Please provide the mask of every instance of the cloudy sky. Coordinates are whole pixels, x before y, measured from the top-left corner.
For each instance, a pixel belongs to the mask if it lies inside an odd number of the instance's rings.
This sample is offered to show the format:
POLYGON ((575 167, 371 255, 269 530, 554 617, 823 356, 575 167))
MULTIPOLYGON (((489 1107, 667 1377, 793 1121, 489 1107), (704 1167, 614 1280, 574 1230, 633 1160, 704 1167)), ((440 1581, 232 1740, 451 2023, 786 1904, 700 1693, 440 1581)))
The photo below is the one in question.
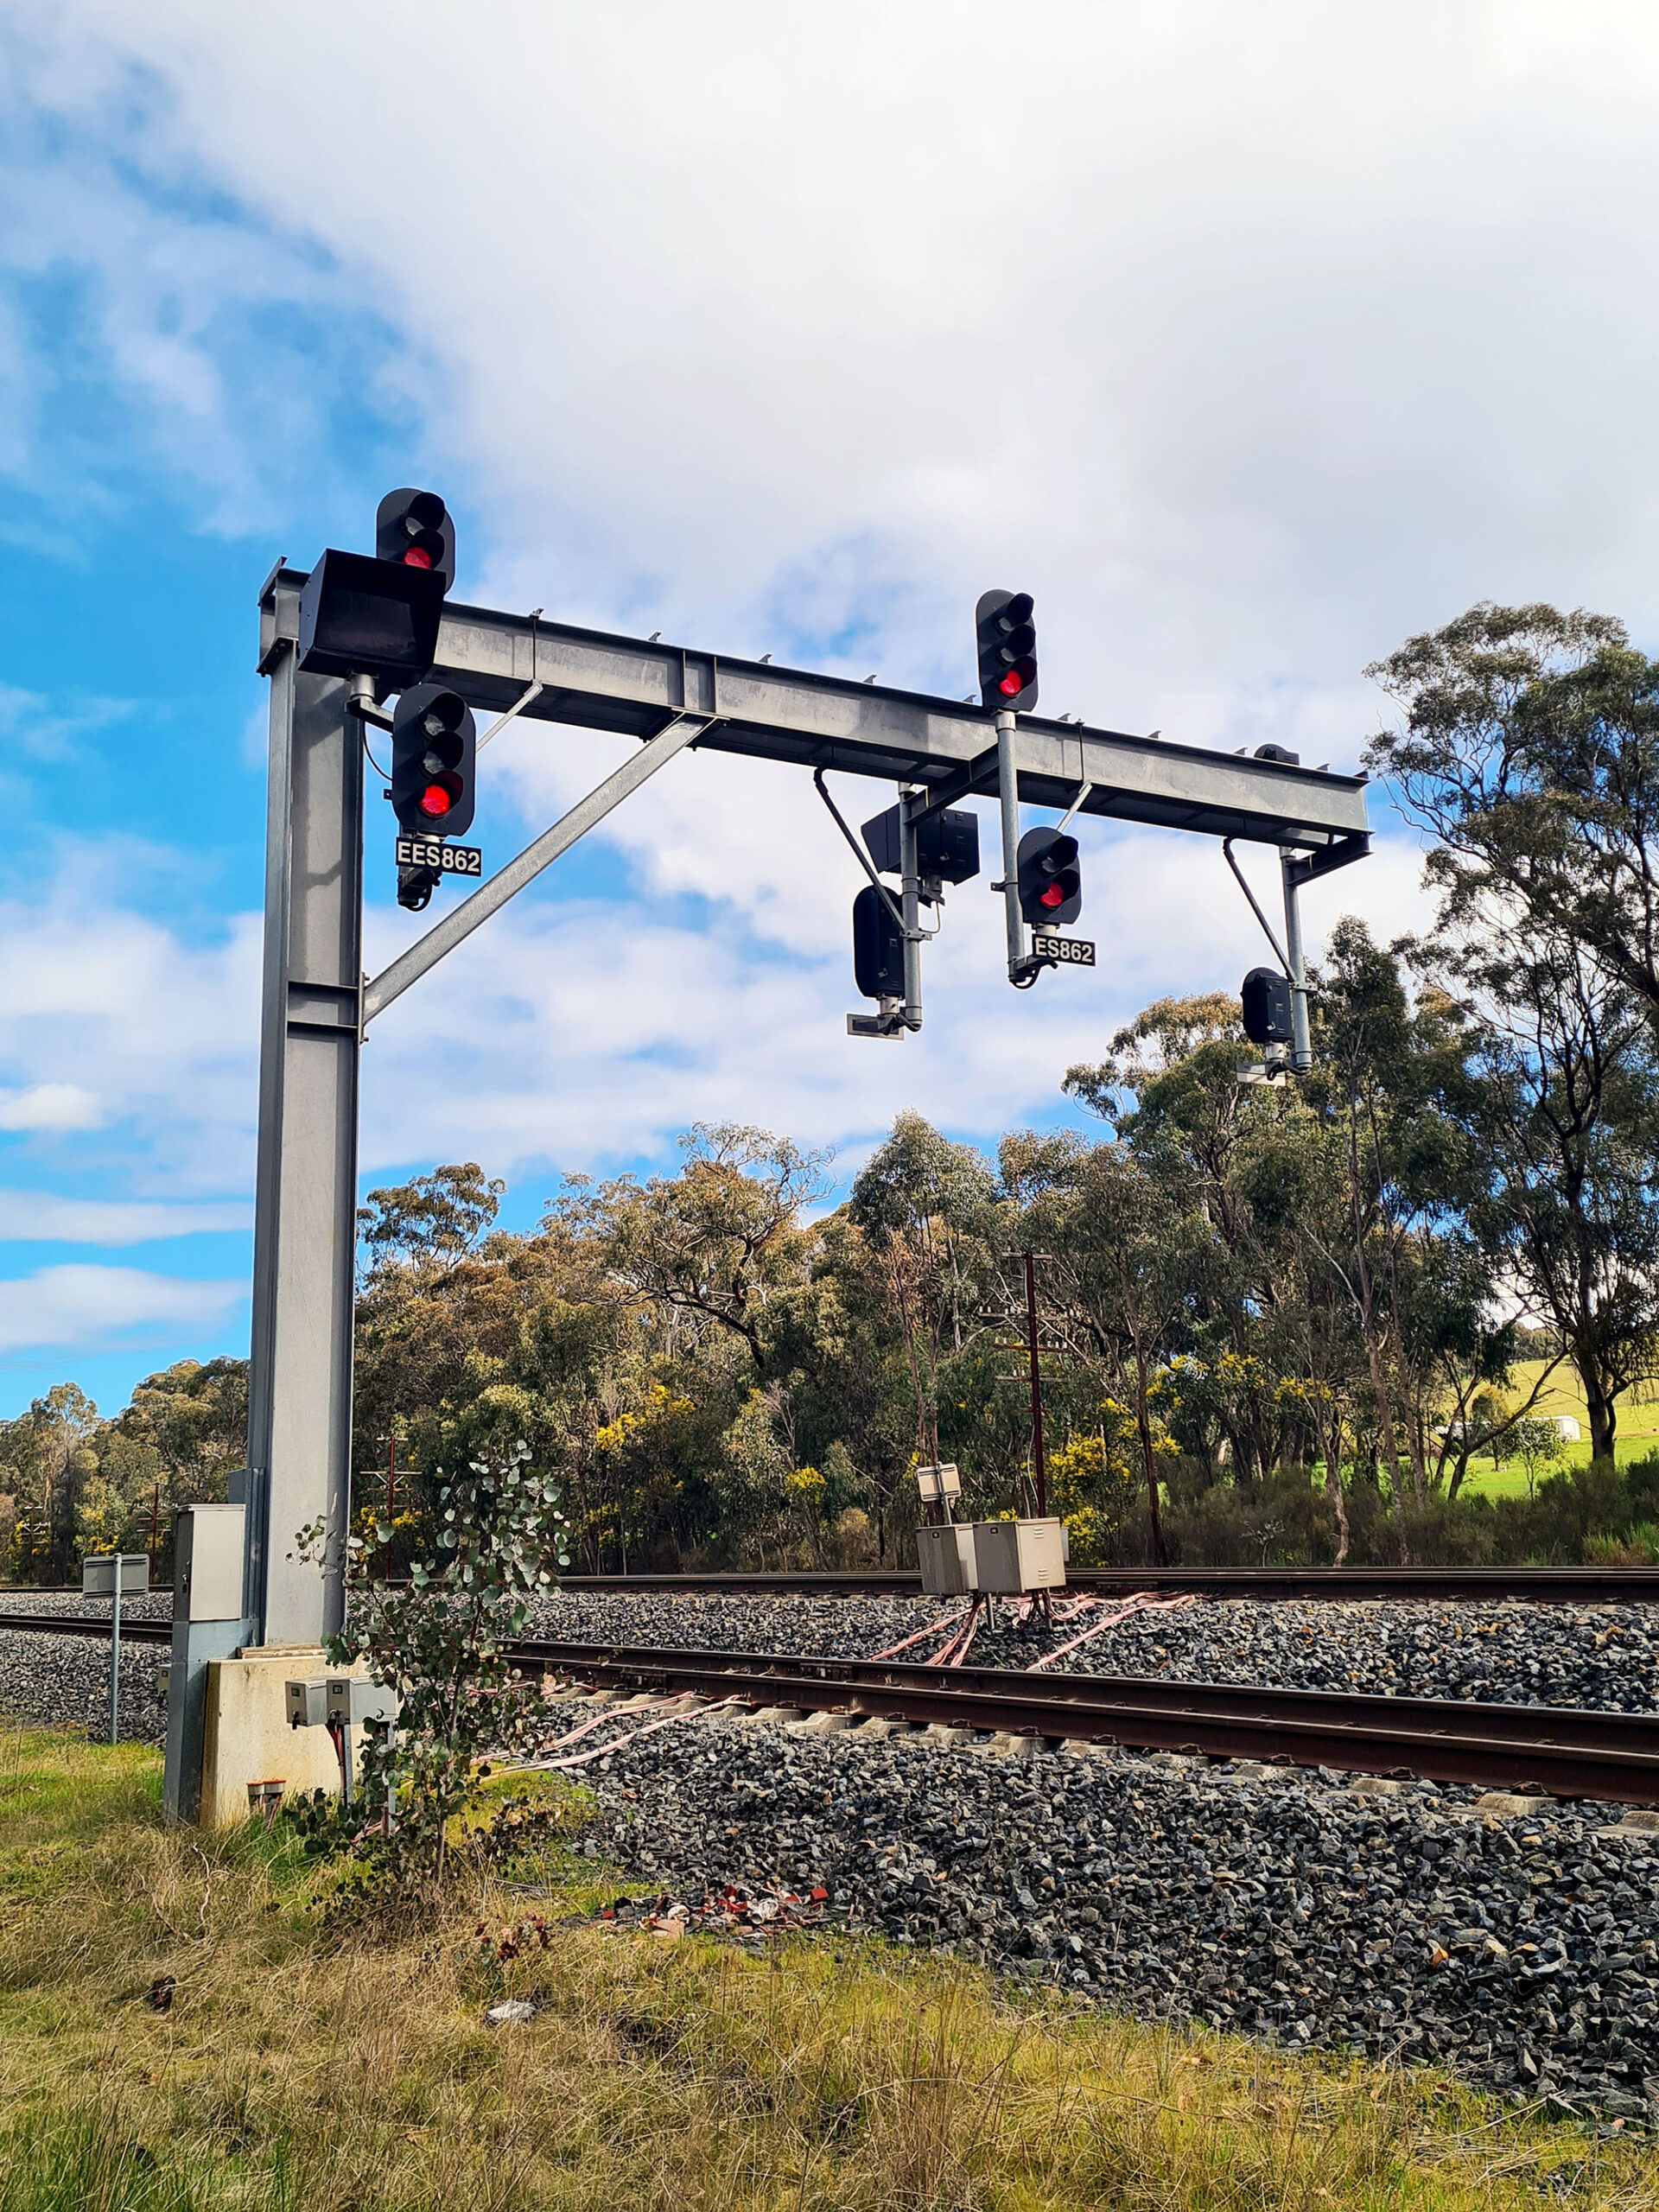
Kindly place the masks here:
MULTIPOLYGON (((53 11, 0 0, 0 1414, 72 1375, 111 1410, 152 1367, 245 1345, 263 792, 263 686, 253 671, 256 592, 274 560, 367 543, 376 499, 397 482, 432 484, 459 517, 461 597, 959 696, 972 683, 971 604, 991 584, 1038 599, 1045 709, 1228 749, 1270 739, 1348 767, 1382 711, 1363 664, 1478 599, 1541 598, 1617 612, 1650 645, 1659 612, 1655 494, 1659 17, 1638 4, 1150 0, 709 0, 289 2, 277 13, 195 0, 61 0, 53 11)), ((693 1119, 745 1119, 838 1148, 843 1173, 907 1104, 969 1139, 1067 1116, 1058 1078, 1152 995, 1235 985, 1258 953, 1251 921, 1209 842, 1085 825, 1086 924, 1103 963, 1015 996, 1000 978, 998 906, 980 882, 954 893, 929 964, 927 1028, 899 1046, 847 1039, 853 862, 798 773, 689 755, 376 1026, 365 1064, 365 1183, 467 1157, 511 1179, 512 1219, 531 1220, 560 1172, 659 1165, 693 1119)), ((617 757, 605 741, 536 725, 487 753, 477 839, 499 862, 617 757)), ((1416 849, 1377 794, 1378 855, 1309 894, 1314 930, 1352 911, 1388 933, 1418 918, 1416 849)), ((380 823, 369 849, 372 966, 410 938, 380 823)), ((858 819, 886 802, 880 786, 842 785, 858 819)))

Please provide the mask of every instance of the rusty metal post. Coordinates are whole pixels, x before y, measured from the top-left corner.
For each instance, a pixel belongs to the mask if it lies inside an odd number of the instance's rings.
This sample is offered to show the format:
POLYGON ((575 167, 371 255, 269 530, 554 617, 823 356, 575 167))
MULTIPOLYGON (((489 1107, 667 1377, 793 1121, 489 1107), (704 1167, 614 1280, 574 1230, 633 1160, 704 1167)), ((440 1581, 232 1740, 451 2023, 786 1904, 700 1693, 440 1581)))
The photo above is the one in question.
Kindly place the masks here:
POLYGON ((1033 1457, 1038 1518, 1046 1518, 1047 1510, 1034 1277, 1034 1255, 1028 1252, 1024 1255, 1026 1275, 1027 1319, 1027 1338, 1032 1406, 1033 1457))

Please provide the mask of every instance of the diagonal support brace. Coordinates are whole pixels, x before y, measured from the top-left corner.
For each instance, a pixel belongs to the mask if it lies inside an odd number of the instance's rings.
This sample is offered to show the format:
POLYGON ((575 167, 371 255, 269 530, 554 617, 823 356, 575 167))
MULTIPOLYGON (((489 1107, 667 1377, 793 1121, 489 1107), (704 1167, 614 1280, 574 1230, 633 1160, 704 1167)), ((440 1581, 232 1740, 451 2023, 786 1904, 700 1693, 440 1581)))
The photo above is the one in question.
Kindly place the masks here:
POLYGON ((361 1019, 363 1027, 579 839, 711 725, 713 716, 682 715, 642 747, 639 751, 461 905, 450 912, 364 988, 361 1019))

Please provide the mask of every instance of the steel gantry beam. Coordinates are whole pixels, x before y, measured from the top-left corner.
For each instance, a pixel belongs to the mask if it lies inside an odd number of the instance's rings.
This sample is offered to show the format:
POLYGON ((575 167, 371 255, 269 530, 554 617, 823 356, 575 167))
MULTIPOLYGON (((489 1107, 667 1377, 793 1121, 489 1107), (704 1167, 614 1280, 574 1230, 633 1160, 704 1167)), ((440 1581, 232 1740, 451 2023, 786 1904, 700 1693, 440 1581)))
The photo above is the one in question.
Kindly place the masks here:
MULTIPOLYGON (((929 800, 944 805, 996 786, 995 716, 972 705, 461 605, 446 604, 432 679, 456 689, 475 709, 506 710, 537 685, 519 718, 650 739, 682 715, 707 718, 696 747, 928 787, 929 800)), ((1364 779, 1022 715, 1014 742, 1020 801, 1066 809, 1086 784, 1082 813, 1319 853, 1330 866, 1363 855, 1368 842, 1364 779)), ((283 568, 272 579, 263 611, 266 653, 296 638, 298 596, 306 575, 283 568)))

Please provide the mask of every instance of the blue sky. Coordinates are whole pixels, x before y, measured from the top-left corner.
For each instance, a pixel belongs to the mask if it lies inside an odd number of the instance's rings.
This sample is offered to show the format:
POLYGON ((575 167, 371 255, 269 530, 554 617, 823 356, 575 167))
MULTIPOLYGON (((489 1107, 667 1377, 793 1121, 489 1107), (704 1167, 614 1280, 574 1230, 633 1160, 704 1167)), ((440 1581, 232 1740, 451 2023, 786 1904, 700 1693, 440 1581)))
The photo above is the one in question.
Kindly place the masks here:
MULTIPOLYGON (((600 11, 502 0, 479 14, 409 0, 391 48, 373 18, 297 0, 276 52, 261 18, 197 0, 69 0, 54 19, 0 0, 0 1415, 70 1376, 112 1411, 151 1368, 245 1347, 264 791, 254 598, 274 559, 367 543, 377 498, 397 482, 433 483, 459 518, 460 596, 958 695, 970 686, 972 601, 994 582, 1037 594, 1046 709, 1227 748, 1273 739, 1350 767, 1382 709, 1363 664, 1481 596, 1595 605, 1653 629, 1651 248, 1659 34, 1639 7, 1205 5, 1032 0, 1020 111, 988 114, 983 88, 1006 11, 976 1, 781 11, 743 0, 600 11), (414 167, 398 127, 423 117, 414 167)), ((1059 1077, 1154 995, 1235 984, 1256 949, 1217 852, 1163 835, 1086 828, 1088 920, 1103 963, 1017 999, 999 979, 995 902, 966 887, 930 960, 928 1028, 893 1049, 846 1039, 852 864, 801 776, 687 757, 376 1027, 365 1065, 365 1186, 468 1156, 511 1180, 510 1218, 530 1221, 559 1173, 663 1166, 692 1119, 750 1120, 856 1159, 907 1104, 971 1139, 1060 1116, 1059 1077)), ((486 755, 476 841, 505 859, 618 757, 609 741, 520 726, 486 755)), ((1414 846, 1379 798, 1379 856, 1313 893, 1315 929, 1352 910, 1387 933, 1421 919, 1414 846)), ((422 927, 392 906, 385 825, 371 822, 371 965, 422 927)), ((841 794, 856 820, 889 797, 868 785, 841 794)))

